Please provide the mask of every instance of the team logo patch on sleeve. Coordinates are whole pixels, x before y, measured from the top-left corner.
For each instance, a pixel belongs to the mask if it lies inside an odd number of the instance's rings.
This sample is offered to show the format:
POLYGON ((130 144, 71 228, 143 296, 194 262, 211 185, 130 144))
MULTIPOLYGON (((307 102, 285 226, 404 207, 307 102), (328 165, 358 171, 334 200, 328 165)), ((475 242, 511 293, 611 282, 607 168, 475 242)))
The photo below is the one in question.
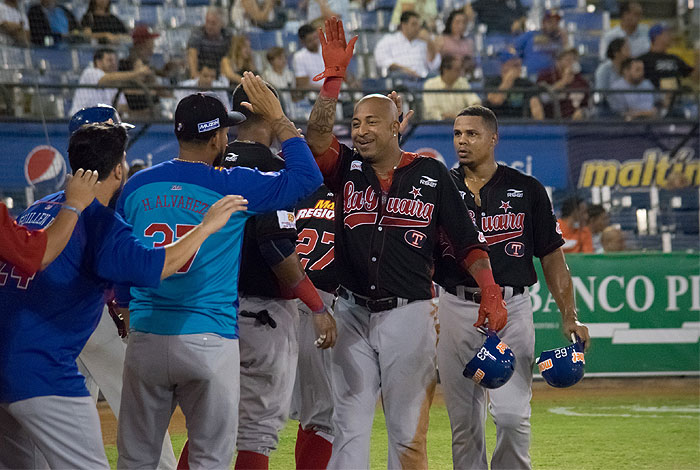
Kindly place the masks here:
POLYGON ((295 217, 294 213, 286 211, 277 211, 277 215, 278 219, 279 227, 283 229, 296 229, 295 217))
POLYGON ((358 160, 355 160, 351 162, 350 170, 362 170, 362 162, 358 160))

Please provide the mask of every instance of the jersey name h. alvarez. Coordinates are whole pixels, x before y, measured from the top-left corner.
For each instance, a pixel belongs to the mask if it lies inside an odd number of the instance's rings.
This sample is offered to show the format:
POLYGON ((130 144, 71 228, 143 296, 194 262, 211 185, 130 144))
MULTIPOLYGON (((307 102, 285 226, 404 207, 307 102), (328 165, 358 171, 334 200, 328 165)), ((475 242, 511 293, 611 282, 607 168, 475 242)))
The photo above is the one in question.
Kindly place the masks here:
POLYGON ((385 193, 371 165, 358 154, 335 139, 328 150, 317 159, 328 188, 336 194, 335 253, 340 284, 358 294, 376 299, 394 296, 415 300, 432 298, 433 294, 432 286, 433 258, 438 229, 444 231, 450 239, 460 261, 474 248, 487 250, 485 243, 472 223, 467 226, 460 222, 469 216, 446 167, 440 161, 404 152, 399 166, 394 171, 390 185, 385 193))

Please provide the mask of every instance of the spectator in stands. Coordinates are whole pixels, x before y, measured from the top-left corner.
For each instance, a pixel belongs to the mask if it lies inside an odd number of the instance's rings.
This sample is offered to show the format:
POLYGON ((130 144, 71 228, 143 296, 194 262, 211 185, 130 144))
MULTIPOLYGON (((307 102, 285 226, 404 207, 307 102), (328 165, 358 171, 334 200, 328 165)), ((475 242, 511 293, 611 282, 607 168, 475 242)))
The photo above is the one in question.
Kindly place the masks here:
POLYGON ((667 53, 672 41, 671 31, 664 25, 660 23, 654 25, 649 31, 649 38, 651 41, 651 47, 649 52, 638 57, 644 63, 644 75, 657 89, 674 90, 680 88, 682 78, 688 76, 693 72, 693 68, 676 55, 667 53))
POLYGON ((427 80, 424 85, 423 104, 423 119, 436 120, 454 120, 459 113, 468 106, 482 103, 477 94, 465 92, 471 88, 464 75, 464 62, 462 58, 446 55, 441 58, 440 75, 427 80), (429 93, 436 90, 454 90, 456 93, 429 93))
POLYGON ((593 244, 591 231, 587 226, 588 221, 587 204, 582 198, 575 196, 565 200, 562 205, 561 212, 561 217, 558 222, 565 243, 562 247, 564 253, 593 253, 593 244))
POLYGON ((280 29, 284 27, 287 18, 287 14, 280 0, 236 0, 231 10, 231 18, 234 28, 238 31, 247 31, 254 27, 269 30, 280 29))
POLYGON ((625 236, 621 229, 613 226, 609 226, 602 231, 601 238, 601 243, 603 250, 603 252, 608 253, 625 251, 626 249, 625 236))
POLYGON ((68 37, 72 32, 78 32, 78 24, 73 14, 67 7, 57 4, 55 0, 40 0, 40 2, 29 7, 27 14, 29 25, 31 42, 36 45, 49 46, 62 41, 68 37))
POLYGON ((256 68, 250 42, 247 36, 243 35, 234 35, 231 40, 231 45, 227 54, 221 61, 221 72, 233 86, 240 84, 242 76, 245 71, 250 71, 257 74, 256 68))
POLYGON ((581 73, 578 52, 574 49, 568 49, 558 54, 554 67, 543 71, 538 75, 537 84, 547 88, 548 92, 541 95, 543 101, 546 117, 551 118, 557 117, 557 101, 561 119, 568 119, 579 120, 586 117, 586 112, 589 96, 589 83, 581 73))
POLYGON ((318 74, 324 71, 325 67, 317 31, 314 27, 309 24, 305 24, 300 27, 298 31, 298 35, 300 42, 303 47, 293 54, 293 67, 296 83, 296 88, 301 90, 320 89, 322 81, 315 82, 311 80, 318 74))
MULTIPOLYGON (((132 38, 133 44, 129 51, 128 57, 119 61, 119 71, 126 72, 140 70, 144 70, 139 83, 144 86, 150 86, 159 84, 156 76, 151 67, 151 62, 154 52, 155 40, 161 34, 154 32, 148 25, 140 24, 135 26, 132 32, 132 38), (144 72, 147 68, 148 72, 144 72)), ((142 87, 140 88, 129 89, 124 91, 124 96, 128 105, 129 112, 149 110, 160 101, 156 92, 151 92, 147 95, 145 89, 142 87)))
POLYGON ((388 34, 381 38, 375 47, 374 56, 375 61, 381 72, 382 76, 392 76, 400 78, 419 79, 424 79, 432 72, 438 69, 441 59, 435 43, 426 29, 422 28, 419 15, 413 11, 406 11, 401 15, 399 31, 388 34))
POLYGON ((390 28, 392 31, 398 28, 403 21, 401 20, 403 13, 410 11, 415 12, 418 16, 419 21, 423 27, 432 32, 435 32, 435 24, 438 12, 436 0, 397 0, 394 6, 390 23, 390 28))
MULTIPOLYGON (((82 73, 79 80, 79 85, 120 86, 132 81, 140 81, 151 73, 149 68, 143 65, 129 72, 123 72, 117 71, 117 55, 112 49, 102 48, 96 51, 93 58, 93 64, 87 67, 82 73)), ((69 114, 72 115, 82 108, 94 106, 100 103, 104 103, 112 105, 117 94, 117 90, 113 88, 78 88, 75 93, 69 114)))
POLYGON ((279 90, 295 88, 295 76, 288 66, 286 52, 284 48, 280 47, 273 47, 268 50, 266 54, 266 58, 269 65, 263 70, 262 77, 275 88, 279 90))
POLYGON ((474 68, 475 44, 473 38, 467 35, 467 28, 469 21, 469 17, 463 8, 451 11, 445 22, 445 27, 441 35, 435 40, 437 49, 443 57, 449 55, 462 58, 464 62, 465 69, 468 73, 474 68))
POLYGON ((205 62, 209 64, 215 64, 218 68, 222 59, 227 53, 230 47, 232 34, 225 26, 225 20, 226 18, 222 9, 217 7, 209 7, 206 13, 204 25, 194 28, 188 41, 187 57, 190 76, 192 78, 196 78, 199 67, 199 62, 205 62))
POLYGON ((290 116, 294 114, 292 109, 294 96, 288 91, 282 91, 291 89, 295 87, 295 78, 294 74, 288 66, 287 58, 285 49, 281 47, 273 47, 268 50, 266 54, 266 58, 269 65, 263 69, 262 77, 275 88, 278 90, 282 104, 285 109, 286 114, 290 116))
POLYGON ((29 45, 29 31, 28 27, 29 23, 26 14, 19 9, 18 0, 5 0, 0 3, 0 45, 11 45, 25 47, 29 45))
POLYGON ((627 58, 631 57, 630 54, 629 41, 625 38, 615 38, 609 44, 606 52, 607 60, 598 66, 595 73, 595 89, 610 89, 614 82, 622 78, 621 71, 622 64, 627 58))
POLYGON ((349 11, 350 5, 349 0, 306 0, 307 17, 307 23, 322 26, 324 21, 334 16, 339 19, 343 19, 343 15, 349 11))
POLYGON ((643 13, 641 4, 636 1, 627 1, 620 4, 620 24, 606 32, 601 39, 600 46, 600 58, 605 59, 609 43, 614 39, 620 37, 624 37, 628 39, 630 48, 630 53, 631 57, 636 57, 647 52, 650 46, 648 26, 640 22, 643 13))
POLYGON ((198 74, 198 78, 187 80, 178 85, 181 87, 175 91, 175 97, 178 102, 187 96, 191 94, 203 91, 209 91, 216 95, 219 100, 226 104, 229 109, 231 105, 228 92, 223 90, 210 91, 213 88, 223 88, 229 86, 229 81, 224 77, 217 77, 216 66, 202 63, 198 74), (183 88, 185 87, 193 87, 191 88, 183 88))
POLYGON ((601 242, 601 235, 604 229, 608 226, 610 221, 608 213, 602 205, 598 204, 588 206, 588 227, 592 235, 593 248, 595 253, 603 253, 603 248, 601 242))
POLYGON ((128 32, 123 22, 115 15, 111 11, 111 0, 90 0, 87 12, 84 15, 81 20, 81 25, 85 30, 85 34, 101 43, 119 43, 128 40, 128 32))
POLYGON ((541 30, 537 31, 529 31, 522 34, 515 40, 514 46, 520 56, 529 76, 537 76, 541 71, 552 67, 556 56, 567 46, 567 34, 560 28, 561 14, 556 10, 547 10, 544 15, 541 24, 541 30))
POLYGON ((611 110, 628 120, 644 118, 652 118, 657 116, 657 110, 654 103, 655 97, 653 93, 654 87, 650 81, 644 78, 644 64, 640 59, 628 58, 622 64, 622 78, 613 83, 611 88, 615 90, 632 91, 639 91, 639 93, 623 93, 609 94, 608 101, 611 110))
POLYGON ((497 89, 497 91, 488 91, 485 105, 491 109, 499 118, 518 118, 531 117, 536 120, 544 120, 544 112, 542 104, 538 96, 539 89, 530 80, 521 77, 522 71, 522 60, 512 51, 500 51, 498 56, 501 63, 500 76, 485 77, 484 87, 488 89, 497 89), (516 91, 509 91, 515 87, 516 91))
POLYGON ((522 5, 520 0, 477 0, 470 5, 477 16, 476 20, 478 24, 483 24, 487 26, 487 33, 504 33, 519 34, 525 31, 525 22, 528 9, 522 5))

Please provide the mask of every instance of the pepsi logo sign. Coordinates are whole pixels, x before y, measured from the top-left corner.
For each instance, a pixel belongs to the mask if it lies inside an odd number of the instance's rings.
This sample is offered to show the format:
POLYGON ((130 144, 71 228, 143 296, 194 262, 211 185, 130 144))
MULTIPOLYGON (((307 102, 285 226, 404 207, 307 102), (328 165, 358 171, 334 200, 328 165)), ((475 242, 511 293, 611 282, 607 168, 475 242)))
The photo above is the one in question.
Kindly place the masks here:
POLYGON ((518 257, 524 257, 524 244, 520 242, 509 242, 505 247, 505 251, 509 256, 518 257))
POLYGON ((405 232, 404 238, 407 243, 412 246, 419 248, 423 245, 427 237, 424 233, 414 230, 409 230, 405 232))
POLYGON ((66 172, 66 165, 65 160, 61 153, 54 147, 46 145, 42 145, 34 148, 29 152, 25 160, 24 171, 26 180, 29 185, 33 186, 39 183, 55 180, 57 189, 64 183, 66 172))

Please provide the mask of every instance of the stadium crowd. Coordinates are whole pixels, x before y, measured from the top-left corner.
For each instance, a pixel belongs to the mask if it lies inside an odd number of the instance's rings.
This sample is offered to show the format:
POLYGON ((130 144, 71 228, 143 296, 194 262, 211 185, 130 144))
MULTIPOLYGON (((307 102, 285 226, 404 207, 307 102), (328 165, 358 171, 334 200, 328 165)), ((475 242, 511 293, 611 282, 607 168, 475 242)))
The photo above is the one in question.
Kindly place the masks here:
POLYGON ((63 117, 93 101, 114 103, 129 119, 170 118, 179 93, 172 87, 228 90, 236 86, 245 70, 252 70, 285 92, 283 97, 286 109, 294 119, 306 121, 320 84, 312 79, 324 69, 316 29, 329 16, 341 17, 348 26, 348 35, 360 34, 355 57, 343 89, 367 92, 396 89, 405 93, 407 102, 423 120, 450 119, 467 104, 481 103, 494 109, 499 118, 562 119, 566 120, 595 119, 697 118, 697 93, 700 89, 699 46, 691 9, 647 17, 640 1, 607 2, 518 0, 404 0, 399 1, 297 0, 238 0, 229 5, 210 5, 208 0, 91 0, 87 6, 77 1, 42 0, 23 5, 20 0, 2 0, 0 7, 0 40, 3 46, 0 81, 5 83, 0 111, 6 115, 31 116, 33 112, 11 101, 25 101, 7 90, 11 84, 65 85, 59 90, 46 90, 60 98, 52 117, 63 117), (93 88, 75 89, 75 83, 93 88))

